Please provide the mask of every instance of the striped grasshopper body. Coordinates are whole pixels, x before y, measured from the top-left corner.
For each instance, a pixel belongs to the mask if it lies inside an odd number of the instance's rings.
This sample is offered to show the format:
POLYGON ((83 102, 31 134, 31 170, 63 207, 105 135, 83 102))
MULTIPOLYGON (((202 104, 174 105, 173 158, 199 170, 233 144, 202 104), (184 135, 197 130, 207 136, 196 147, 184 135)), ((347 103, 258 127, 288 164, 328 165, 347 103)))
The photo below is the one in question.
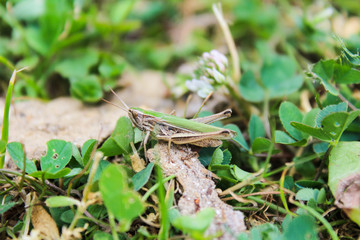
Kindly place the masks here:
POLYGON ((146 134, 144 142, 146 143, 150 135, 156 139, 165 141, 176 144, 189 144, 204 147, 216 147, 222 144, 222 140, 231 139, 236 136, 236 132, 231 130, 217 127, 208 124, 231 116, 232 111, 229 109, 217 114, 206 117, 193 119, 186 119, 168 114, 160 113, 155 111, 140 109, 142 108, 129 108, 128 113, 129 117, 134 125, 142 131, 146 132, 146 134))
POLYGON ((210 123, 230 117, 232 112, 230 108, 214 115, 205 117, 192 119, 187 119, 175 116, 170 114, 166 114, 154 111, 141 109, 136 107, 128 107, 122 99, 111 89, 110 89, 119 99, 124 107, 118 106, 104 99, 105 101, 118 107, 127 112, 130 119, 133 124, 142 131, 146 133, 144 140, 144 147, 149 139, 150 135, 156 139, 168 142, 170 147, 171 143, 178 144, 189 144, 204 147, 216 147, 222 144, 222 140, 233 139, 237 133, 231 130, 209 125, 210 123))

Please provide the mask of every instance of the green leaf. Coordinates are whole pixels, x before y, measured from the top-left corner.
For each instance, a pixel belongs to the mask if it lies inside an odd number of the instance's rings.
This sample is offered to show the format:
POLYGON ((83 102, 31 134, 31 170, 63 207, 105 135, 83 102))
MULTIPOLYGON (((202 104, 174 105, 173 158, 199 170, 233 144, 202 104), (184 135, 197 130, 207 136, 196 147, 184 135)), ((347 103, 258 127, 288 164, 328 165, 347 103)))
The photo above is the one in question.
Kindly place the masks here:
POLYGON ((262 239, 273 240, 282 239, 281 234, 281 233, 276 225, 268 223, 253 227, 250 231, 251 240, 264 240, 262 239))
POLYGON ((317 197, 316 201, 318 204, 322 204, 326 202, 326 192, 325 188, 321 188, 317 197))
MULTIPOLYGON (((297 181, 296 181, 295 185, 297 189, 309 188, 318 189, 322 188, 324 185, 324 183, 318 181, 308 180, 299 180, 297 181)), ((294 160, 296 167, 297 160, 294 160)), ((316 169, 314 167, 314 174, 316 169)))
POLYGON ((345 112, 336 112, 338 113, 333 113, 325 117, 322 122, 322 126, 323 126, 322 130, 333 140, 337 141, 341 136, 341 135, 345 129, 347 121, 349 114, 345 112))
POLYGON ((307 144, 307 140, 305 139, 301 139, 303 140, 297 141, 295 140, 284 132, 282 131, 276 130, 275 133, 275 143, 286 144, 286 145, 299 146, 305 146, 307 144))
POLYGON ((224 157, 223 152, 219 146, 214 152, 211 159, 210 165, 209 165, 211 169, 212 164, 213 165, 220 165, 223 161, 224 157))
POLYGON ((199 154, 199 159, 202 165, 206 167, 209 166, 214 152, 217 148, 209 147, 204 147, 200 149, 199 154))
POLYGON ((72 154, 76 161, 82 166, 83 166, 82 158, 78 148, 73 142, 72 144, 72 154))
POLYGON ((323 60, 321 61, 320 61, 314 65, 312 71, 315 76, 319 79, 327 91, 333 95, 337 96, 339 94, 336 88, 329 82, 332 78, 334 70, 334 66, 335 62, 334 60, 323 60))
POLYGON ((30 174, 29 175, 36 178, 52 179, 56 179, 64 177, 71 172, 71 169, 69 168, 64 168, 59 171, 55 173, 52 173, 44 171, 39 171, 33 172, 30 174))
POLYGON ((267 152, 269 149, 271 145, 271 141, 268 139, 260 137, 259 137, 255 139, 251 147, 253 153, 258 153, 267 152))
POLYGON ((303 119, 302 123, 308 125, 312 127, 315 127, 316 125, 316 118, 320 111, 320 109, 319 108, 315 108, 311 110, 307 113, 305 115, 303 119))
POLYGON ((292 176, 285 176, 284 187, 285 188, 292 191, 294 187, 294 180, 292 176))
POLYGON ((230 167, 230 171, 233 176, 240 182, 241 181, 243 181, 251 177, 253 175, 249 172, 245 171, 241 169, 237 166, 235 165, 231 165, 230 167))
POLYGON ((317 226, 312 216, 306 215, 302 215, 295 217, 287 226, 283 232, 285 239, 299 240, 310 239, 318 239, 317 226))
POLYGON ((32 0, 24 0, 19 2, 12 7, 12 14, 19 20, 24 20, 28 21, 31 20, 35 20, 42 16, 44 14, 45 10, 45 1, 43 0, 34 1, 32 0))
POLYGON ((356 67, 360 66, 360 57, 359 53, 355 54, 354 54, 349 50, 348 49, 341 38, 337 37, 337 39, 339 42, 342 48, 342 57, 346 59, 347 62, 351 64, 351 65, 356 67))
POLYGON ((251 102, 260 102, 264 100, 264 96, 265 94, 263 89, 256 81, 254 73, 250 71, 246 71, 242 76, 240 83, 240 92, 243 98, 248 101, 251 102))
POLYGON ((115 165, 111 164, 104 170, 100 178, 99 182, 99 186, 102 197, 105 205, 109 212, 111 212, 120 223, 124 226, 128 226, 134 218, 142 214, 145 209, 144 204, 141 199, 139 194, 133 190, 129 188, 128 183, 128 177, 125 170, 123 166, 115 165))
POLYGON ((291 58, 287 56, 283 55, 274 55, 269 60, 265 62, 261 70, 261 79, 264 86, 268 91, 271 98, 275 98, 285 96, 295 92, 302 86, 303 80, 302 75, 296 75, 296 62, 291 58))
POLYGON ((44 0, 45 5, 44 12, 40 7, 39 12, 35 14, 41 14, 37 20, 37 24, 32 24, 25 28, 25 38, 29 46, 44 56, 48 56, 53 53, 57 43, 59 42, 59 38, 60 34, 64 31, 65 23, 68 19, 68 14, 70 7, 67 1, 60 1, 44 0))
POLYGON ((300 189, 296 194, 296 198, 297 200, 308 201, 311 199, 315 199, 315 191, 319 191, 317 190, 316 190, 309 188, 302 188, 304 189, 300 189))
POLYGON ((119 23, 123 21, 127 17, 131 10, 135 2, 136 1, 130 0, 124 0, 126 1, 122 1, 114 3, 112 9, 111 7, 110 15, 111 21, 114 23, 119 23))
POLYGON ((65 176, 65 177, 69 178, 67 177, 72 177, 77 175, 84 169, 82 168, 72 168, 70 172, 65 176))
POLYGON ((248 151, 249 149, 249 147, 242 134, 240 130, 236 125, 232 124, 227 124, 229 125, 225 125, 224 128, 232 130, 236 132, 237 132, 237 133, 236 137, 232 139, 234 141, 240 145, 242 147, 248 151))
POLYGON ((92 103, 97 102, 103 97, 103 93, 101 85, 99 78, 95 75, 85 75, 87 76, 75 77, 70 78, 71 87, 70 88, 70 92, 72 96, 76 98, 85 102, 89 102, 92 103))
POLYGON ((81 148, 82 161, 82 165, 85 166, 88 162, 90 159, 92 153, 97 143, 97 140, 93 139, 88 139, 83 145, 82 150, 81 148))
POLYGON ((360 83, 360 71, 351 67, 347 65, 344 65, 336 64, 334 70, 334 82, 344 84, 355 84, 360 83))
POLYGON ((70 224, 71 224, 72 220, 73 222, 74 216, 74 211, 72 209, 68 209, 68 210, 63 211, 60 216, 60 220, 65 223, 70 224))
POLYGON ((211 223, 214 217, 215 217, 215 213, 214 209, 210 208, 207 208, 202 210, 195 215, 191 216, 180 216, 176 218, 171 222, 173 226, 179 229, 185 233, 190 234, 191 237, 197 239, 201 238, 211 223))
POLYGON ((252 144, 254 140, 258 137, 265 137, 265 130, 264 125, 260 118, 256 115, 252 114, 250 118, 249 125, 249 131, 250 143, 252 144))
POLYGON ((9 210, 18 203, 14 202, 6 202, 8 203, 1 204, 0 207, 0 214, 2 214, 9 210))
POLYGON ((306 133, 314 137, 327 142, 331 142, 332 140, 332 138, 325 133, 321 128, 317 128, 311 127, 307 125, 301 123, 295 122, 291 122, 291 125, 297 129, 306 133))
POLYGON ((25 172, 30 174, 31 173, 37 171, 37 169, 35 163, 27 158, 26 157, 23 148, 22 144, 18 142, 12 142, 7 145, 7 150, 12 159, 16 166, 20 168, 22 171, 24 168, 24 164, 23 166, 24 159, 25 157, 25 172))
POLYGON ((55 174, 64 168, 69 162, 72 156, 72 144, 63 140, 58 140, 54 139, 47 142, 47 152, 46 156, 41 157, 40 163, 41 167, 42 170, 49 173, 55 174))
POLYGON ((135 174, 131 179, 133 183, 134 187, 134 190, 137 191, 141 189, 148 181, 152 172, 154 165, 154 163, 152 162, 148 164, 146 168, 135 174))
POLYGON ((232 156, 231 152, 227 149, 223 151, 223 162, 221 164, 225 165, 230 164, 232 157, 232 156))
POLYGON ((360 142, 339 142, 330 153, 329 158, 329 174, 328 183, 331 190, 334 195, 336 194, 340 183, 350 176, 355 175, 360 172, 360 163, 359 159, 360 153, 360 142))
POLYGON ((330 105, 321 110, 317 115, 315 121, 316 125, 315 126, 319 128, 322 127, 322 122, 325 117, 333 113, 338 112, 346 112, 347 110, 347 104, 344 102, 342 102, 336 105, 330 105))
POLYGON ((111 234, 104 232, 97 231, 94 235, 93 238, 94 236, 94 240, 113 240, 113 238, 111 234))
POLYGON ((125 117, 121 117, 117 122, 116 126, 110 138, 108 138, 99 150, 103 152, 105 156, 113 156, 123 154, 127 154, 131 153, 131 149, 130 142, 134 142, 134 132, 132 124, 129 118, 125 117))
POLYGON ((48 207, 64 207, 76 205, 76 206, 80 206, 80 204, 81 204, 79 200, 69 197, 63 196, 54 196, 49 198, 45 201, 45 202, 48 207))
POLYGON ((296 140, 300 140, 304 138, 303 134, 295 128, 290 124, 291 121, 300 122, 302 122, 303 118, 303 116, 299 109, 292 103, 291 102, 287 102, 285 101, 280 105, 279 112, 280 121, 287 132, 292 137, 296 140))
POLYGON ((99 56, 99 54, 97 50, 91 49, 82 49, 71 53, 67 56, 67 58, 62 60, 55 64, 55 71, 56 71, 62 75, 63 77, 71 79, 74 78, 79 79, 83 79, 87 76, 89 75, 89 69, 98 62, 99 56))
POLYGON ((313 144, 313 150, 314 152, 319 154, 321 153, 325 153, 327 151, 329 147, 329 143, 323 142, 319 143, 317 143, 313 144))
POLYGON ((99 73, 100 73, 102 77, 109 78, 113 78, 119 76, 123 71, 126 65, 124 59, 115 55, 111 55, 103 58, 99 66, 99 73))

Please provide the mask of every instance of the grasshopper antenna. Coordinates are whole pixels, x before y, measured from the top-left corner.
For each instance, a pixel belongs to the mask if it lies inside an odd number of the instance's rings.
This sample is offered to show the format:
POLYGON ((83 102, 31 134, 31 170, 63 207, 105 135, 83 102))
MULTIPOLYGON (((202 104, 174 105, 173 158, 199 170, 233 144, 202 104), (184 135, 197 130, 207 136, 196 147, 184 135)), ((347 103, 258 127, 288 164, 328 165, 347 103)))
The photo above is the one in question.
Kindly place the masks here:
POLYGON ((194 118, 196 118, 207 101, 209 100, 213 93, 213 92, 212 90, 204 100, 202 104, 197 112, 193 117, 194 118))
POLYGON ((114 90, 110 87, 109 88, 113 94, 117 97, 126 109, 127 112, 130 108, 126 105, 126 103, 118 96, 120 95, 116 94, 114 90))
POLYGON ((125 108, 119 105, 113 103, 103 98, 102 99, 103 101, 112 105, 123 110, 123 111, 128 112, 128 109, 125 108))

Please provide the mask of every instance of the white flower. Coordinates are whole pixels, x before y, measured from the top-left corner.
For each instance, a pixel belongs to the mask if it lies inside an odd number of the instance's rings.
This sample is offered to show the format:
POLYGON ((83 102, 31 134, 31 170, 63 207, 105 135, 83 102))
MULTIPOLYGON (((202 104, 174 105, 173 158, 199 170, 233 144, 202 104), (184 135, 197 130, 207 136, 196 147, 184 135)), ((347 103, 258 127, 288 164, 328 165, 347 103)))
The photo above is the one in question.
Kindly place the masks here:
POLYGON ((207 78, 203 76, 200 80, 198 79, 187 80, 185 83, 186 86, 190 91, 195 92, 201 97, 203 98, 207 97, 207 96, 210 92, 214 90, 214 89, 209 83, 207 78))
POLYGON ((219 63, 225 66, 229 65, 228 64, 228 60, 225 55, 214 49, 215 50, 211 50, 210 53, 212 56, 213 60, 217 63, 219 63))
POLYGON ((225 81, 225 76, 217 70, 215 68, 209 69, 211 68, 206 68, 206 70, 209 75, 209 77, 213 78, 218 83, 224 83, 225 81))
POLYGON ((227 58, 223 54, 216 50, 211 50, 208 54, 208 52, 203 53, 202 58, 201 57, 198 63, 203 68, 214 68, 222 74, 226 74, 226 70, 228 66, 228 62, 227 58))

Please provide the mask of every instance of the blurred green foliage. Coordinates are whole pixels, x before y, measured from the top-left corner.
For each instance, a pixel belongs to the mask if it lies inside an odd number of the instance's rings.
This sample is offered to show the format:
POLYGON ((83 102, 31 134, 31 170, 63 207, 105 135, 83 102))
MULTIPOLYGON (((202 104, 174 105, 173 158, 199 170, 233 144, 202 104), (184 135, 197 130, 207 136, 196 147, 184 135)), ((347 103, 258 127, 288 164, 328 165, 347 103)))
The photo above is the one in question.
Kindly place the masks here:
MULTIPOLYGON (((98 2, 87 0, 68 0, 62 1, 40 0, 8 0, 0 3, 0 79, 6 80, 13 69, 28 66, 31 70, 21 74, 15 88, 15 96, 25 95, 33 97, 48 98, 69 94, 86 102, 97 102, 109 86, 113 86, 124 70, 125 66, 133 66, 137 68, 153 68, 174 71, 182 63, 223 43, 222 34, 216 26, 215 18, 206 21, 206 17, 211 11, 211 1, 200 1, 195 4, 179 1, 136 1, 130 0, 116 1, 110 0, 98 2)), ((246 71, 259 71, 266 53, 275 52, 294 58, 303 66, 335 53, 330 34, 331 26, 322 27, 331 24, 331 18, 337 14, 328 1, 321 1, 316 4, 307 1, 296 4, 286 1, 264 2, 265 1, 226 1, 222 2, 225 15, 232 23, 230 27, 235 41, 241 48, 242 68, 246 71)), ((358 38, 352 38, 353 47, 360 46, 358 38)))
MULTIPOLYGON (((238 118, 224 127, 237 132, 237 137, 217 148, 203 148, 198 152, 201 163, 220 178, 216 186, 224 191, 220 195, 225 197, 227 187, 241 186, 232 190, 234 194, 240 195, 245 201, 227 200, 228 205, 248 212, 249 232, 238 235, 238 239, 301 239, 336 238, 336 233, 350 239, 358 231, 335 205, 337 191, 343 178, 360 168, 356 157, 360 130, 358 86, 360 73, 360 57, 357 50, 360 46, 359 6, 350 1, 299 1, 223 0, 222 7, 240 56, 242 74, 241 79, 232 79, 231 69, 220 71, 220 64, 232 66, 221 61, 212 69, 211 58, 199 77, 179 71, 175 88, 171 89, 174 96, 178 97, 188 92, 186 80, 213 75, 211 90, 224 90, 217 93, 226 95, 238 118), (271 199, 263 197, 270 186, 274 187, 271 199), (285 197, 285 192, 295 198, 288 201, 285 197), (258 219, 264 222, 272 221, 259 226, 258 219), (266 217, 262 220, 259 211, 266 217)), ((149 68, 176 73, 180 67, 198 60, 201 54, 216 48, 224 52, 227 47, 221 30, 211 9, 213 1, 145 0, 100 1, 80 0, 2 0, 0 6, 0 78, 4 93, 11 70, 28 66, 30 71, 18 73, 19 79, 15 85, 15 96, 26 96, 48 99, 64 95, 70 95, 85 102, 95 103, 100 100, 109 87, 114 87, 125 70, 133 68, 140 70, 149 68)), ((98 148, 105 156, 97 168, 91 164, 97 141, 90 139, 83 146, 80 152, 73 143, 60 140, 48 141, 48 153, 38 162, 27 159, 22 144, 17 142, 7 144, 6 149, 17 166, 24 171, 19 189, 24 190, 23 186, 33 189, 45 198, 59 194, 49 191, 48 180, 66 189, 71 198, 55 197, 49 210, 60 227, 65 226, 78 220, 69 206, 79 203, 72 198, 84 190, 100 191, 105 205, 90 203, 86 211, 95 218, 83 218, 79 222, 91 225, 83 235, 90 239, 128 238, 128 232, 136 239, 178 237, 181 231, 196 239, 208 238, 204 234, 214 214, 211 210, 203 210, 193 217, 183 216, 171 207, 178 194, 170 186, 166 193, 162 184, 175 176, 163 178, 157 165, 150 164, 137 174, 132 167, 133 158, 144 157, 140 129, 135 129, 129 118, 119 118, 113 134, 98 148), (145 227, 135 218, 146 211, 146 217, 157 216, 153 220, 160 228, 145 227), (115 156, 121 156, 121 166, 105 161, 115 156), (112 230, 112 237, 103 231, 103 225, 112 230), (86 181, 92 170, 94 184, 86 181), (123 209, 130 201, 132 209, 123 209)), ((0 215, 15 206, 21 198, 0 196, 5 204, 0 211, 0 215)), ((359 207, 345 210, 350 219, 359 224, 359 207)), ((18 222, 10 231, 17 235, 23 222, 18 222)), ((5 173, 19 178, 20 173, 13 171, 5 173)), ((199 82, 192 81, 194 90, 199 82)), ((202 117, 210 114, 201 112, 202 117)))

